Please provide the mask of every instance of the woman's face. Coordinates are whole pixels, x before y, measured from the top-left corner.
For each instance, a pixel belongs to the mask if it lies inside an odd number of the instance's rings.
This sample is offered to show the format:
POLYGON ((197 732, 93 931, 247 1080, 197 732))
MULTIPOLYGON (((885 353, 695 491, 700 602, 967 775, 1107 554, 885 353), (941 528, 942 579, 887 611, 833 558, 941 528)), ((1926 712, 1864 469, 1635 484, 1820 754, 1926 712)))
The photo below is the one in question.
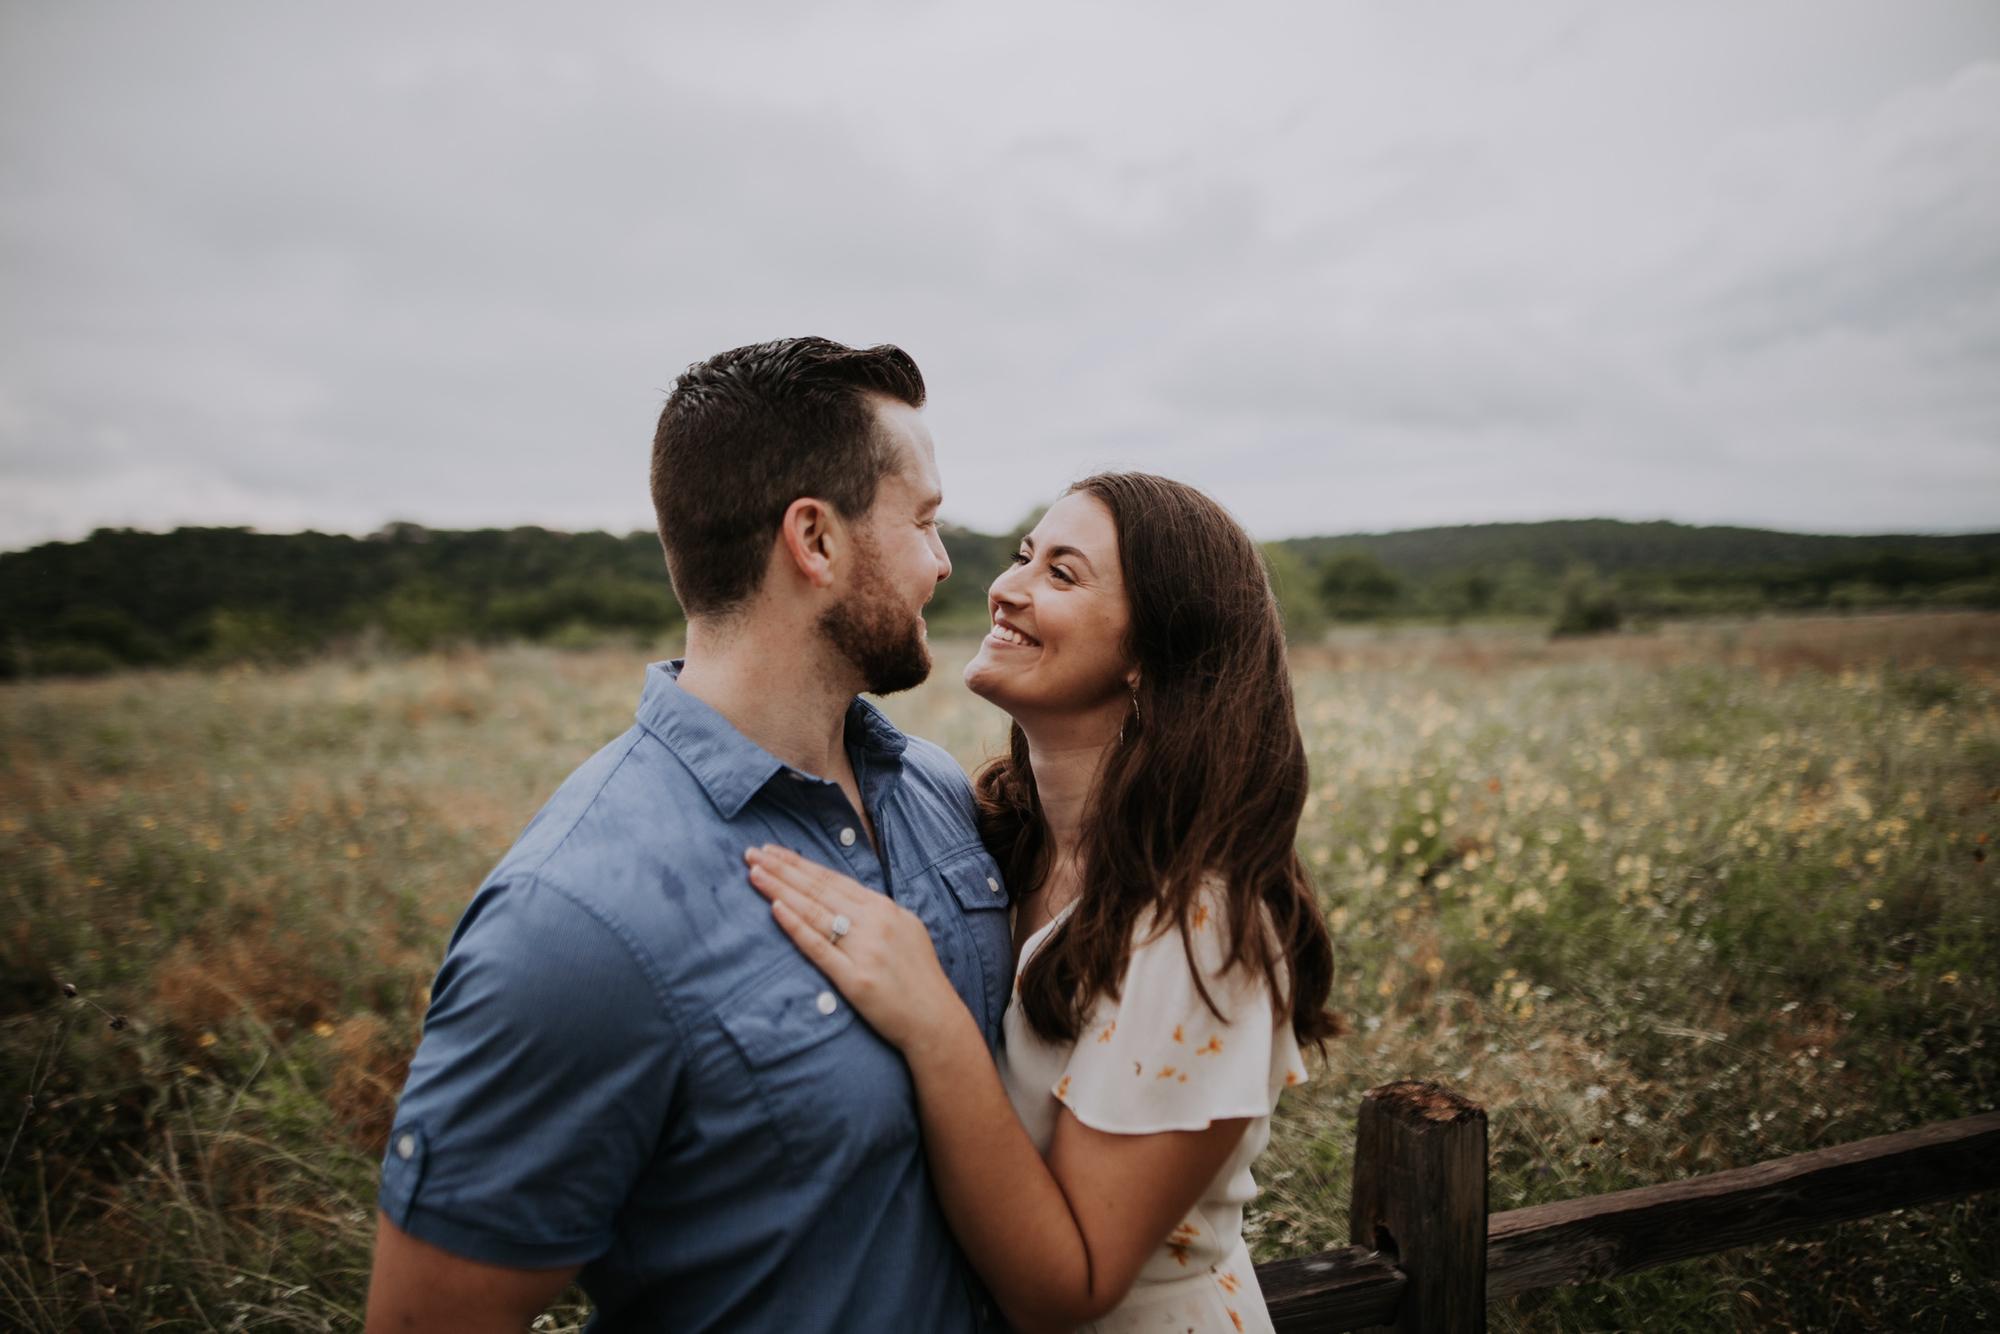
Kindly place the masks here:
POLYGON ((970 689, 1021 721, 1086 722, 1099 715, 1114 734, 1127 711, 1136 670, 1125 649, 1130 614, 1122 579, 1116 527, 1109 510, 1096 497, 1077 491, 1058 500, 1024 540, 1012 563, 989 587, 989 610, 992 628, 963 674, 970 689))

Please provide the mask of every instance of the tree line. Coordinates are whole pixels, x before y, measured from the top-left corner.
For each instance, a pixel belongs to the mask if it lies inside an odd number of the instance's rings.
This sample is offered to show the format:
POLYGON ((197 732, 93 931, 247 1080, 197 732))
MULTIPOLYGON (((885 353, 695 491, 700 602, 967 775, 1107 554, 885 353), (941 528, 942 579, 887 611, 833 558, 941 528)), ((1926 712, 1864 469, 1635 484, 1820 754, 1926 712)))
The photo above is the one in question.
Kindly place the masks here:
MULTIPOLYGON (((87 674, 135 666, 290 660, 345 646, 417 652, 454 644, 520 641, 576 645, 615 636, 653 642, 682 624, 654 533, 559 532, 535 527, 454 531, 401 523, 365 537, 320 533, 266 534, 243 528, 182 528, 166 534, 103 528, 80 542, 50 543, 0 556, 0 676, 87 674)), ((2000 535, 1829 537, 1744 529, 1592 520, 1459 527, 1270 542, 1263 548, 1293 637, 1315 637, 1337 622, 1543 620, 1557 633, 1599 633, 1636 620, 1715 614, 1924 606, 2000 607, 2000 535)), ((936 633, 972 632, 985 622, 985 586, 1006 563, 1027 524, 1007 535, 947 527, 942 534, 956 572, 935 597, 927 614, 936 633)))

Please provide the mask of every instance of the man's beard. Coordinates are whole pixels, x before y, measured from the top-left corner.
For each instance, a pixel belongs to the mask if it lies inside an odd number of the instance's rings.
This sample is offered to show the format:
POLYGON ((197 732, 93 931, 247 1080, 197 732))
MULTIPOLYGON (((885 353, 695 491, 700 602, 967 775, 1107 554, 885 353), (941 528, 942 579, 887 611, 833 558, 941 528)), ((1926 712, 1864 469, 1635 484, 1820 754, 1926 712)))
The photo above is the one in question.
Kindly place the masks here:
POLYGON ((932 665, 921 615, 905 610, 884 575, 877 547, 865 538, 857 544, 858 562, 856 586, 844 599, 822 612, 817 624, 822 635, 861 672, 866 692, 883 696, 912 688, 927 679, 932 665))

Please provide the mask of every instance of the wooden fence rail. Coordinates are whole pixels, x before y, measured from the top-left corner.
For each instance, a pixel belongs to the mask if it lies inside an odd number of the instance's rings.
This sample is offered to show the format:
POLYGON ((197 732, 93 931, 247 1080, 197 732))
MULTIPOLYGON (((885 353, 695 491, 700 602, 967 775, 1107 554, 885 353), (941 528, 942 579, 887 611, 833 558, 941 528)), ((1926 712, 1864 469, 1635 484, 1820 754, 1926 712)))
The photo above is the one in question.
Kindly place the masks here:
POLYGON ((1404 1081, 1369 1091, 1359 1115, 1349 1248, 1258 1266, 1259 1279, 1278 1334, 1325 1334, 1378 1327, 1437 1334, 1484 1331, 1487 1300, 1555 1286, 1596 1281, 1900 1208, 1955 1198, 2000 1186, 2000 1111, 1673 1182, 1488 1214, 1485 1111, 1439 1085, 1404 1081))

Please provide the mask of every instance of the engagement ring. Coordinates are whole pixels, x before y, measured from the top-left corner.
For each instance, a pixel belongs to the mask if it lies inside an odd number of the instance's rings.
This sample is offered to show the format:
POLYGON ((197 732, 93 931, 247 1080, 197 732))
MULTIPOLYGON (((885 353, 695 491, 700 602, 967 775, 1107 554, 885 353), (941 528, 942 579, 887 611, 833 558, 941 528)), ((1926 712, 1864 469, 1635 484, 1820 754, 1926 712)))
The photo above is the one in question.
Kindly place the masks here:
POLYGON ((836 914, 829 924, 829 939, 836 944, 851 931, 852 924, 849 918, 843 914, 836 914))

